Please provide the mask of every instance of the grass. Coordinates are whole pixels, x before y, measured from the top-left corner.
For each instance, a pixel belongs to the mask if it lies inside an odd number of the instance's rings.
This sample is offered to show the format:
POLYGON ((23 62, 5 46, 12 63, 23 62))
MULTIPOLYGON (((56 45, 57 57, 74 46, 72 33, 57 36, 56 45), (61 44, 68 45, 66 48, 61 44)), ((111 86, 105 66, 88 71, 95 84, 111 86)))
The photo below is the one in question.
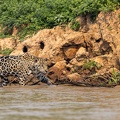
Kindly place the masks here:
POLYGON ((98 69, 102 68, 101 67, 101 65, 100 65, 96 62, 92 60, 88 60, 86 61, 85 61, 83 65, 83 69, 86 69, 91 70, 91 69, 96 67, 98 69))
POLYGON ((78 21, 74 20, 71 22, 71 27, 70 25, 71 29, 72 29, 76 31, 78 31, 80 27, 80 23, 78 21))
POLYGON ((118 84, 120 81, 120 71, 115 71, 113 68, 112 73, 112 75, 109 81, 109 84, 118 84))
POLYGON ((10 55, 10 54, 13 50, 14 49, 7 48, 6 49, 0 50, 0 54, 2 54, 6 56, 10 55))

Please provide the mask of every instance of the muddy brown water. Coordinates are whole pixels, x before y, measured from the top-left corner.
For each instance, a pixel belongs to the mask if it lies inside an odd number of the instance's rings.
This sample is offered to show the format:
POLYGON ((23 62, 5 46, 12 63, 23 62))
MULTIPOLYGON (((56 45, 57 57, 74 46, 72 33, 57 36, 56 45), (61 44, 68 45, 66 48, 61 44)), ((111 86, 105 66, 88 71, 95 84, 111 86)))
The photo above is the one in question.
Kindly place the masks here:
POLYGON ((94 88, 84 87, 64 86, 51 86, 41 85, 39 86, 31 86, 27 87, 27 86, 23 87, 13 86, 0 88, 0 120, 103 120, 120 120, 120 86, 119 86, 112 88, 94 88))

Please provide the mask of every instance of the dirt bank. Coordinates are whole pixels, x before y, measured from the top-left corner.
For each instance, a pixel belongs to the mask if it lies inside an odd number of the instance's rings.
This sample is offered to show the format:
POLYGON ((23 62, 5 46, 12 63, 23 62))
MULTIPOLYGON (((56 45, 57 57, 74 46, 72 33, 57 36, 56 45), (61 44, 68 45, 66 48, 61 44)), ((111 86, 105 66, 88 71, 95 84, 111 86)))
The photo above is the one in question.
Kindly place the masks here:
MULTIPOLYGON (((49 60, 48 64, 49 70, 47 74, 47 75, 52 81, 53 82, 57 84, 63 84, 65 83, 74 85, 91 86, 107 86, 116 85, 120 83, 120 75, 119 71, 120 67, 119 66, 120 62, 119 57, 120 59, 120 32, 119 34, 120 28, 120 9, 113 12, 107 13, 100 13, 94 23, 90 22, 81 27, 80 28, 77 32, 72 30, 68 27, 64 28, 60 27, 59 26, 52 29, 47 29, 41 30, 36 34, 29 38, 28 38, 22 42, 19 42, 19 40, 12 40, 11 38, 9 43, 5 42, 6 39, 1 39, 0 42, 0 49, 11 48, 15 50, 10 54, 13 55, 19 55, 24 53, 22 52, 27 52, 34 55, 41 57, 47 57, 49 60)), ((81 21, 81 18, 78 19, 81 21)))

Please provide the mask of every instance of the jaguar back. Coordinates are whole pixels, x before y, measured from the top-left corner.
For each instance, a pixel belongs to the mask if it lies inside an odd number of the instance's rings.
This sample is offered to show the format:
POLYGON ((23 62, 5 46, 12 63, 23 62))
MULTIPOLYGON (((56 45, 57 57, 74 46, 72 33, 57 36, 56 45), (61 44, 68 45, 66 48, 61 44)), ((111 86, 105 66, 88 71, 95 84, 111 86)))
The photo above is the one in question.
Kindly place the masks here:
POLYGON ((31 55, 27 53, 24 54, 19 56, 19 59, 24 62, 25 66, 28 66, 30 70, 31 69, 33 68, 33 67, 39 71, 42 71, 40 72, 46 73, 48 70, 47 63, 47 59, 45 59, 31 55))

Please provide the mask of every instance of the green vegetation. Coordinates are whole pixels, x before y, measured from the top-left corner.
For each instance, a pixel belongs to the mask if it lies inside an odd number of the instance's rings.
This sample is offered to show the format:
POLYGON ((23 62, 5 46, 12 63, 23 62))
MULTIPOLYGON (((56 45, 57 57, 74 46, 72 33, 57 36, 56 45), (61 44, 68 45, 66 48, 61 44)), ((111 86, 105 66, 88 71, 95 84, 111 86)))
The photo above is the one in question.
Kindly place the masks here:
POLYGON ((76 31, 78 31, 80 27, 80 23, 74 19, 71 23, 71 28, 76 31))
POLYGON ((6 56, 10 54, 13 50, 9 48, 5 48, 7 49, 0 50, 0 54, 5 55, 6 56))
POLYGON ((72 22, 72 24, 71 28, 75 29, 73 30, 78 30, 79 26, 79 23, 75 21, 75 18, 80 15, 81 15, 85 16, 89 14, 91 17, 91 19, 95 19, 95 18, 100 11, 110 11, 116 9, 116 7, 120 5, 120 1, 118 0, 33 0, 0 0, 0 26, 2 29, 2 37, 7 35, 11 35, 14 27, 18 29, 18 36, 22 36, 23 37, 27 35, 27 34, 31 34, 34 32, 36 32, 41 29, 47 28, 51 28, 55 26, 60 25, 66 24, 70 22, 72 22))
POLYGON ((116 72, 113 68, 111 79, 110 77, 109 84, 116 84, 120 83, 120 71, 116 72))
POLYGON ((119 21, 120 19, 120 15, 118 15, 119 21))
POLYGON ((109 25, 108 28, 111 32, 112 28, 111 25, 110 27, 109 25))
POLYGON ((100 69, 101 67, 103 67, 96 62, 92 60, 89 60, 85 61, 83 65, 83 69, 93 70, 91 69, 95 68, 100 69))

